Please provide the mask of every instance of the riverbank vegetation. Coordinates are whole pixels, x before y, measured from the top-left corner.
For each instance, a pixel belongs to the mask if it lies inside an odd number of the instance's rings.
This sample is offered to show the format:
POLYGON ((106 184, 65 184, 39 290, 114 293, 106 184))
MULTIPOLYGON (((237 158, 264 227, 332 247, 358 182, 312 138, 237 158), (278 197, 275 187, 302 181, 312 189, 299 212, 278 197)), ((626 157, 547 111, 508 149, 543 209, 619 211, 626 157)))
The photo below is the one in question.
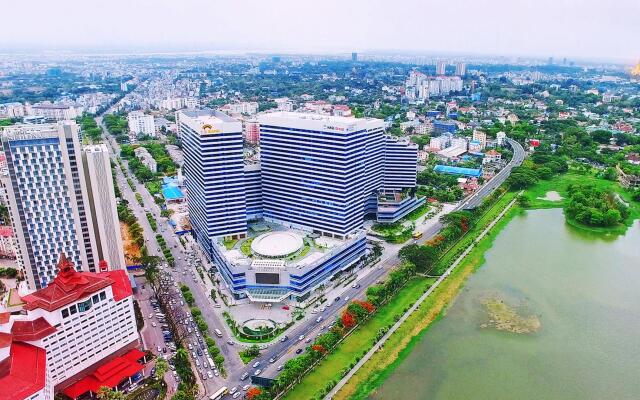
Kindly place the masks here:
MULTIPOLYGON (((606 233, 624 233, 634 220, 640 218, 640 200, 634 197, 635 193, 620 186, 618 182, 606 179, 602 175, 600 170, 593 168, 585 169, 572 164, 569 168, 569 172, 555 176, 549 180, 542 180, 525 190, 521 204, 525 209, 563 208, 566 214, 571 204, 575 188, 585 186, 591 187, 593 192, 606 193, 608 198, 619 203, 626 205, 626 212, 620 214, 622 218, 615 224, 609 226, 603 225, 599 226, 594 224, 581 222, 571 216, 573 211, 569 211, 567 222, 574 227, 584 230, 606 233), (560 195, 559 199, 549 199, 546 194, 553 191, 560 195)), ((578 202, 583 203, 582 199, 572 205, 572 210, 579 210, 578 202)), ((586 213, 582 217, 587 218, 586 213)))
MULTIPOLYGON (((367 399, 411 352, 422 336, 428 331, 428 327, 441 316, 446 308, 456 297, 469 276, 484 263, 484 255, 491 246, 496 236, 509 222, 512 218, 520 213, 520 207, 514 207, 506 213, 503 217, 481 241, 477 243, 457 268, 452 271, 450 276, 439 285, 434 291, 422 304, 388 340, 383 347, 372 356, 336 394, 333 398, 337 400, 357 400, 367 399)), ((479 232, 485 229, 518 193, 508 192, 479 219, 476 226, 469 234, 469 238, 475 238, 479 232)), ((467 248, 470 244, 465 237, 449 250, 438 263, 442 266, 449 265, 459 256, 458 250, 467 248)))
MULTIPOLYGON (((441 256, 428 265, 421 265, 419 269, 408 260, 397 270, 392 271, 386 281, 372 286, 367 291, 367 299, 377 310, 341 342, 290 391, 286 394, 285 399, 298 399, 321 398, 329 392, 333 387, 415 302, 434 282, 436 278, 413 275, 419 271, 443 272, 452 264, 486 226, 518 195, 514 192, 506 192, 501 188, 473 213, 474 224, 470 224, 471 213, 465 212, 448 217, 443 236, 450 237, 452 241, 445 245, 443 239, 439 239, 437 245, 443 246, 441 256)), ((387 353, 386 361, 378 363, 367 362, 357 375, 363 370, 366 376, 363 380, 368 381, 367 368, 388 365, 407 344, 437 317, 446 304, 454 298, 465 279, 464 273, 462 280, 447 278, 423 304, 400 328, 374 357, 390 350, 396 355, 387 353)), ((477 262, 472 265, 479 265, 486 247, 475 247, 483 250, 481 254, 475 254, 475 248, 465 260, 474 255, 477 262)), ((344 328, 345 313, 336 324, 342 322, 344 328)), ((346 316, 347 325, 351 320, 350 316, 346 316)), ((460 267, 454 271, 455 275, 460 267)))
POLYGON ((568 219, 572 219, 583 225, 602 227, 608 227, 615 226, 621 223, 628 217, 629 213, 628 207, 617 198, 612 191, 608 191, 598 188, 593 185, 569 185, 569 203, 565 209, 565 214, 568 219))

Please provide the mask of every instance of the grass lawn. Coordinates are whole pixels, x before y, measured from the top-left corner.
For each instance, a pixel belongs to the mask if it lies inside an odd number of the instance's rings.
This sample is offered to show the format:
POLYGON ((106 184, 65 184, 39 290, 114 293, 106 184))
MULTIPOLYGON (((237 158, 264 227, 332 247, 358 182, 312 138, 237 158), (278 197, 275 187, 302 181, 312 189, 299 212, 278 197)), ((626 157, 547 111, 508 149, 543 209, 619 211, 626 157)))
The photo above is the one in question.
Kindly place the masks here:
POLYGON ((317 368, 309 374, 292 390, 283 398, 289 400, 304 400, 312 398, 328 381, 340 379, 340 371, 354 362, 357 356, 362 356, 371 346, 379 330, 394 323, 394 316, 402 314, 403 310, 415 302, 424 291, 433 283, 435 279, 428 279, 416 277, 410 280, 395 298, 385 305, 369 320, 341 343, 336 351, 323 360, 317 368))
POLYGON ((243 241, 240 248, 241 252, 246 256, 250 257, 252 255, 251 246, 252 242, 254 238, 252 237, 243 241))
POLYGON ((404 220, 405 219, 415 221, 419 218, 426 214, 431 208, 428 204, 425 203, 405 216, 404 220))
POLYGON ((530 205, 529 209, 562 208, 567 205, 569 195, 568 186, 572 184, 592 184, 601 189, 619 194, 630 206, 630 217, 625 221, 625 225, 621 225, 617 227, 592 227, 583 225, 573 221, 566 221, 571 225, 582 229, 596 232, 611 233, 625 233, 626 227, 631 225, 634 220, 640 218, 640 203, 632 200, 630 193, 616 182, 599 178, 590 173, 581 174, 573 172, 557 176, 549 180, 541 180, 534 186, 526 190, 525 195, 529 200, 530 205), (561 201, 554 201, 544 200, 546 193, 552 191, 558 192, 563 198, 561 201))
POLYGON ((223 243, 227 250, 232 250, 238 241, 238 239, 229 239, 225 238, 223 241, 223 243))

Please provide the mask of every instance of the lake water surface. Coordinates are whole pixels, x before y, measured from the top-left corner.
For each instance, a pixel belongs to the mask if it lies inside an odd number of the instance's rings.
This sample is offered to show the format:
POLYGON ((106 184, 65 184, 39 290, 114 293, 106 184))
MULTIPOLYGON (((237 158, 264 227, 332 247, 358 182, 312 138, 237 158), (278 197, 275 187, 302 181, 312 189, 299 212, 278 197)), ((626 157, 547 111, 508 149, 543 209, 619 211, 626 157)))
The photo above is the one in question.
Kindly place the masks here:
POLYGON ((432 325, 409 355, 371 398, 376 400, 387 399, 440 399, 444 400, 493 399, 640 399, 640 224, 636 223, 623 237, 611 238, 579 232, 565 224, 562 209, 530 211, 513 219, 497 237, 492 248, 486 254, 486 262, 469 280, 443 318, 432 325), (495 318, 488 313, 487 300, 505 307, 520 318, 535 319, 540 326, 531 333, 513 333, 509 330, 499 330, 495 318))

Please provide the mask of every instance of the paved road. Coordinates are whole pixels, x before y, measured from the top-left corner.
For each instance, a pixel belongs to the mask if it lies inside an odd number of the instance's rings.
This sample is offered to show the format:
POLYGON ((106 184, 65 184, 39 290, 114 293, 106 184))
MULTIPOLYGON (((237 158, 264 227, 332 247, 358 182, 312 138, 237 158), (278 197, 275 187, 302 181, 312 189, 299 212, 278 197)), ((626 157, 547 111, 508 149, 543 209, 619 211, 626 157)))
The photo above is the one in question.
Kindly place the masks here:
POLYGON ((462 202, 459 207, 461 209, 471 209, 475 208, 481 204, 484 198, 490 194, 506 180, 514 167, 521 165, 525 156, 525 152, 522 146, 517 141, 507 138, 507 140, 513 150, 513 156, 509 163, 490 180, 471 196, 462 202))
MULTIPOLYGON (((136 190, 142 197, 145 207, 140 206, 136 199, 135 194, 128 185, 127 179, 118 166, 115 168, 116 174, 116 182, 120 189, 123 197, 128 203, 143 230, 143 234, 149 254, 164 257, 155 236, 156 236, 147 219, 145 209, 149 211, 157 222, 158 233, 163 236, 175 259, 175 268, 169 271, 176 282, 184 283, 191 288, 197 305, 208 305, 207 296, 189 274, 185 276, 180 272, 191 269, 185 252, 172 230, 168 225, 166 218, 160 217, 160 211, 147 189, 132 176, 130 177, 135 184, 136 190)), ((243 365, 236 352, 228 348, 229 346, 223 341, 211 334, 216 341, 225 359, 225 369, 230 370, 239 368, 243 365)), ((212 393, 225 384, 222 377, 214 377, 214 379, 208 379, 201 382, 206 389, 206 393, 212 393)), ((203 307, 203 316, 211 331, 212 330, 223 325, 214 312, 206 312, 207 307, 203 307)), ((116 163, 116 154, 119 154, 119 146, 111 135, 107 134, 106 139, 111 157, 116 163)), ((95 118, 99 126, 107 133, 101 118, 95 118)), ((187 315, 191 314, 185 304, 180 311, 187 315)), ((122 160, 124 166, 128 167, 126 160, 122 160)), ((156 348, 149 349, 157 353, 156 348)), ((200 362, 204 361, 199 356, 200 362)), ((196 338, 192 338, 188 341, 192 341, 196 338)))

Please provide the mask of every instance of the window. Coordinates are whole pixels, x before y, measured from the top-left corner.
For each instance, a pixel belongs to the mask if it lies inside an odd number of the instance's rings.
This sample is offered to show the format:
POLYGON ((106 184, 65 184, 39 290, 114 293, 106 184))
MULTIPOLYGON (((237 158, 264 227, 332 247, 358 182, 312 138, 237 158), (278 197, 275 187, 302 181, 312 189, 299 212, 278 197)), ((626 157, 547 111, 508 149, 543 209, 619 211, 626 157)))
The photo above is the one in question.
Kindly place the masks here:
POLYGON ((106 294, 104 291, 100 293, 100 300, 105 300, 106 298, 106 294))
POLYGON ((86 300, 86 301, 78 303, 78 309, 80 312, 84 312, 90 310, 91 308, 92 303, 90 299, 86 300))
POLYGON ((99 299, 99 294, 98 296, 97 294, 92 297, 93 304, 94 304, 98 303, 99 299))
POLYGON ((76 313, 77 312, 76 305, 73 305, 69 307, 70 313, 72 315, 76 313))
POLYGON ((69 316, 69 312, 68 309, 63 309, 62 312, 62 316, 63 318, 67 318, 69 316))

